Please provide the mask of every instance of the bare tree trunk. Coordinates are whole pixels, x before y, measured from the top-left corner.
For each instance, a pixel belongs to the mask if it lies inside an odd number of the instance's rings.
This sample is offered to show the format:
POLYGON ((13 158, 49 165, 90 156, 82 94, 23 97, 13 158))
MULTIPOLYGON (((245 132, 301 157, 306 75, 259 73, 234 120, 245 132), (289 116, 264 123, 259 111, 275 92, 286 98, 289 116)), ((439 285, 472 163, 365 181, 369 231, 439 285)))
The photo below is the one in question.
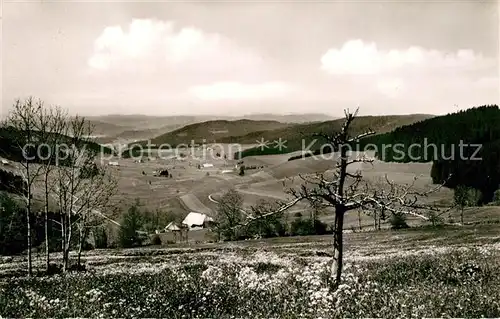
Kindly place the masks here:
POLYGON ((79 232, 78 251, 77 262, 78 266, 81 266, 81 256, 83 248, 83 241, 84 243, 86 236, 87 238, 87 232, 85 229, 85 224, 81 224, 79 228, 79 232))
POLYGON ((50 256, 49 245, 48 226, 48 212, 46 208, 45 215, 45 244, 46 266, 46 270, 48 273, 50 266, 50 256))
MULTIPOLYGON (((28 206, 26 210, 27 218, 27 247, 28 251, 27 254, 28 272, 28 276, 32 276, 32 245, 31 226, 31 222, 30 217, 31 213, 30 206, 30 199, 28 199, 28 206)), ((27 195, 30 196, 30 194, 27 195)))
POLYGON ((359 230, 362 230, 361 216, 361 212, 358 208, 358 222, 359 230))
POLYGON ((65 218, 64 214, 61 213, 61 252, 64 252, 65 244, 65 240, 66 236, 65 231, 65 218))
POLYGON ((63 272, 65 272, 69 270, 69 254, 71 243, 72 228, 71 225, 71 218, 67 221, 66 230, 67 236, 65 244, 65 248, 63 252, 63 272))
POLYGON ((333 244, 334 254, 332 265, 331 272, 332 277, 335 278, 334 285, 334 289, 337 289, 339 284, 340 284, 342 271, 343 261, 343 230, 344 216, 345 210, 337 208, 335 213, 334 236, 333 244))
POLYGON ((82 251, 83 237, 83 227, 80 227, 79 232, 78 252, 77 261, 77 265, 80 266, 81 266, 81 255, 82 251))
POLYGON ((47 179, 48 177, 46 174, 45 179, 45 243, 46 263, 46 270, 48 273, 50 266, 50 259, 49 242, 48 227, 49 223, 48 221, 49 207, 48 203, 49 199, 47 179))

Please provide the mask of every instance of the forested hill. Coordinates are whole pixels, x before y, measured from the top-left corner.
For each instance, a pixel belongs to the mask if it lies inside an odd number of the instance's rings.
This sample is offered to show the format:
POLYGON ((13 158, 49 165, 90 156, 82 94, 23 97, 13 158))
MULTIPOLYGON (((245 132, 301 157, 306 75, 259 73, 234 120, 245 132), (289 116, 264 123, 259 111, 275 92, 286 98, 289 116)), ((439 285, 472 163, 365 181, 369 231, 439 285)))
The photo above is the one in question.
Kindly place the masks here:
MULTIPOLYGON (((227 143, 253 144, 260 140, 270 142, 268 147, 258 147, 247 149, 240 154, 236 152, 235 157, 242 157, 260 155, 281 154, 304 150, 304 146, 312 151, 320 150, 325 142, 320 138, 316 137, 315 134, 320 133, 330 134, 339 130, 344 123, 344 119, 336 119, 336 120, 314 123, 301 124, 272 130, 256 132, 241 136, 230 136, 220 140, 220 142, 227 143), (277 148, 275 143, 280 140, 286 142, 285 147, 281 148, 277 148)), ((352 124, 351 134, 362 133, 372 129, 380 133, 390 132, 397 127, 417 122, 432 117, 432 115, 420 114, 412 114, 408 115, 363 116, 357 118, 352 124)))
POLYGON ((486 105, 442 116, 435 117, 397 128, 390 132, 366 138, 362 140, 361 145, 375 144, 377 149, 377 157, 386 161, 409 162, 428 162, 434 160, 445 159, 452 155, 452 146, 455 146, 455 151, 459 151, 458 147, 461 140, 465 144, 489 143, 500 139, 500 109, 495 105, 486 105), (437 145, 437 158, 434 150, 431 144, 437 145), (404 150, 404 156, 396 150, 404 150), (396 144, 402 144, 405 146, 395 147, 396 144), (409 150, 410 145, 421 145, 419 146, 414 146, 409 150), (383 153, 383 145, 385 146, 383 153))
POLYGON ((360 141, 362 148, 373 143, 377 148, 377 158, 385 161, 404 162, 425 162, 434 161, 431 175, 435 183, 442 183, 447 180, 447 186, 452 187, 459 185, 465 185, 481 190, 484 202, 489 201, 500 183, 500 108, 496 105, 487 105, 425 120, 405 126, 397 128, 391 132, 370 137, 360 141), (469 144, 481 144, 479 151, 475 154, 477 147, 469 144), (461 151, 460 143, 471 146, 463 146, 461 151))
MULTIPOLYGON (((23 134, 15 129, 11 127, 0 127, 0 157, 2 157, 14 161, 19 162, 24 160, 22 149, 19 145, 21 145, 23 140, 23 134)), ((83 142, 87 145, 87 149, 97 152, 103 151, 106 154, 110 154, 114 151, 108 147, 102 146, 88 139, 83 142)), ((67 136, 63 136, 62 140, 68 139, 68 144, 70 144, 71 138, 67 136)), ((38 146, 36 145, 29 149, 36 150, 38 146)), ((43 138, 40 138, 40 144, 44 144, 43 138)), ((41 151, 46 150, 46 148, 42 148, 41 151)), ((32 132, 36 136, 37 132, 32 132)), ((35 162, 39 161, 36 158, 34 161, 35 162)))

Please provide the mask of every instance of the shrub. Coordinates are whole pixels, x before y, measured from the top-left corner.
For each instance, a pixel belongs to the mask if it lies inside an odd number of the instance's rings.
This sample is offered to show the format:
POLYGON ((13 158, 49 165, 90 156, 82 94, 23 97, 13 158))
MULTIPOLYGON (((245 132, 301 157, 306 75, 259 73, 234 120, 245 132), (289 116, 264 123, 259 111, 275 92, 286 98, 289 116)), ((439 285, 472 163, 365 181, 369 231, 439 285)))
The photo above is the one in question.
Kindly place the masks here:
POLYGON ((441 225, 443 222, 444 221, 442 217, 438 215, 438 213, 434 211, 430 211, 428 215, 429 221, 432 225, 433 226, 441 225))
POLYGON ((157 234, 156 234, 152 236, 151 240, 151 244, 154 245, 161 245, 162 243, 162 241, 159 235, 157 234))
POLYGON ((27 229, 26 226, 26 216, 24 212, 10 196, 4 193, 0 193, 0 255, 8 255, 20 253, 26 248, 26 241, 24 236, 27 229))
POLYGON ((394 213, 390 218, 389 222, 390 222, 392 230, 393 229, 400 229, 409 228, 409 226, 407 223, 406 219, 406 215, 402 213, 394 213))
POLYGON ((119 245, 124 248, 127 248, 141 245, 142 241, 137 231, 141 228, 141 218, 138 206, 140 204, 136 201, 128 210, 126 214, 123 217, 122 223, 119 232, 119 245))
POLYGON ((292 222, 290 226, 290 234, 293 236, 319 235, 322 235, 328 233, 326 224, 318 220, 308 219, 303 219, 299 217, 292 222))
POLYGON ((499 189, 494 192, 493 200, 492 201, 494 205, 500 205, 500 189, 499 189))
POLYGON ((105 248, 107 248, 108 244, 108 240, 105 228, 103 227, 97 227, 93 229, 94 243, 94 248, 100 249, 105 248))

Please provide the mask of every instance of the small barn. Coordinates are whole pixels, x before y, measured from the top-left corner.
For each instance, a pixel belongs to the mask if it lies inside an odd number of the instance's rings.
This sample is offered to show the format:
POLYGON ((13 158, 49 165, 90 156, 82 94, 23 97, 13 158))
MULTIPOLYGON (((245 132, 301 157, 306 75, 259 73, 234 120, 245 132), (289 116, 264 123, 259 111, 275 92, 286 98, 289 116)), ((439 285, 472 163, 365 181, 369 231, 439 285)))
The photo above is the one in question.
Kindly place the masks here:
POLYGON ((159 176, 168 177, 169 177, 169 173, 167 169, 163 170, 162 169, 159 173, 159 176))
POLYGON ((180 231, 181 229, 178 225, 173 222, 170 222, 167 226, 166 225, 164 229, 166 232, 170 231, 174 232, 175 231, 180 231))
POLYGON ((186 226, 182 225, 178 225, 178 224, 174 222, 170 222, 164 229, 165 235, 167 235, 167 242, 168 240, 172 240, 175 242, 183 241, 187 242, 188 240, 188 235, 187 233, 189 229, 186 226))
POLYGON ((211 163, 205 163, 201 166, 204 168, 212 168, 215 166, 211 163))
POLYGON ((119 163, 115 161, 111 161, 107 164, 110 166, 119 166, 119 163))

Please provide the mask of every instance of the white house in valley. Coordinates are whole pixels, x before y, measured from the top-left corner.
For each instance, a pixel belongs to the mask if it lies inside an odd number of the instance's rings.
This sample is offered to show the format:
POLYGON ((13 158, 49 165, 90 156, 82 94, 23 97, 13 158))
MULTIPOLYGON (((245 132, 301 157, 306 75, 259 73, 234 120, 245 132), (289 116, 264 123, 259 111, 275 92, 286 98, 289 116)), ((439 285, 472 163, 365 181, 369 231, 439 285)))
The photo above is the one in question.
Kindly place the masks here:
POLYGON ((184 219, 181 224, 188 226, 190 230, 191 229, 197 229, 206 228, 209 222, 213 222, 213 218, 205 214, 194 212, 190 212, 184 219))

